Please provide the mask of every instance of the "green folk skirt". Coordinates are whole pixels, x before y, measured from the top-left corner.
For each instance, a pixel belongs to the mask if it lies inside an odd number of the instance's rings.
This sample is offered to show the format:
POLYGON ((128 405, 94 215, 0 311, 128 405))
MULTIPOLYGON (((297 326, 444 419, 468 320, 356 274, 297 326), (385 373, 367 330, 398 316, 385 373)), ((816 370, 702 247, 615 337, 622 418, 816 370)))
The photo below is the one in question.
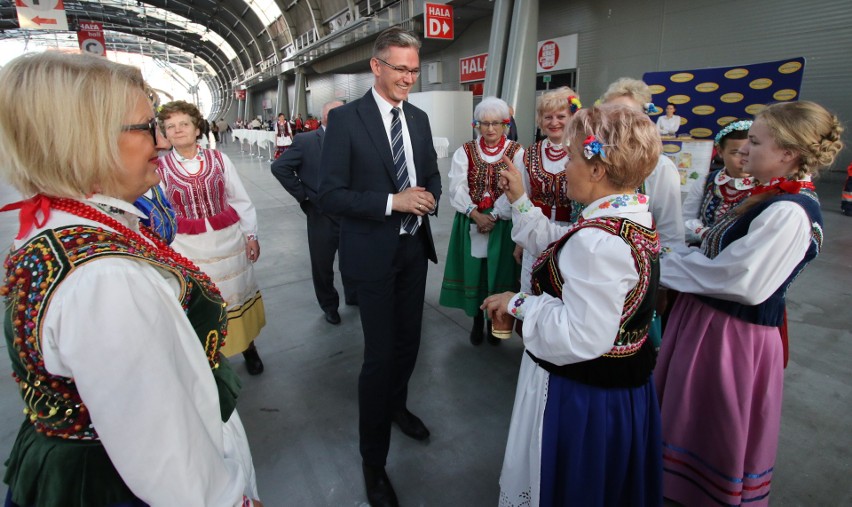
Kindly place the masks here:
POLYGON ((463 213, 456 213, 452 227, 439 302, 443 306, 463 309, 468 316, 474 317, 479 311, 479 307, 488 295, 509 291, 516 292, 519 288, 520 266, 513 258, 515 244, 511 239, 512 221, 498 220, 489 235, 487 249, 487 258, 475 258, 471 256, 470 224, 476 223, 463 213))

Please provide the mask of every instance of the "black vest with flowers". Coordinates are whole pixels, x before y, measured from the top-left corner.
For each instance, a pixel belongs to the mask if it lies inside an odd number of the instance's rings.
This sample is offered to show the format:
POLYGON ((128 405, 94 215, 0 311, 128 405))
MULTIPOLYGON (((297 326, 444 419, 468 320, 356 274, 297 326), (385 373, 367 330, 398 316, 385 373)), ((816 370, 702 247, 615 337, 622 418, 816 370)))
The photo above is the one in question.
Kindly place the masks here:
POLYGON ((560 239, 550 245, 541 255, 532 268, 532 290, 536 295, 546 293, 561 300, 564 280, 558 268, 558 255, 562 248, 574 233, 585 228, 595 228, 619 237, 629 246, 639 278, 638 283, 626 294, 618 333, 615 337, 612 349, 600 357, 579 363, 558 366, 536 357, 528 351, 531 358, 540 366, 552 374, 559 375, 586 384, 602 387, 639 387, 647 382, 655 364, 656 356, 648 334, 654 314, 659 276, 659 261, 660 245, 656 230, 642 226, 632 221, 618 217, 602 217, 580 221, 560 239))

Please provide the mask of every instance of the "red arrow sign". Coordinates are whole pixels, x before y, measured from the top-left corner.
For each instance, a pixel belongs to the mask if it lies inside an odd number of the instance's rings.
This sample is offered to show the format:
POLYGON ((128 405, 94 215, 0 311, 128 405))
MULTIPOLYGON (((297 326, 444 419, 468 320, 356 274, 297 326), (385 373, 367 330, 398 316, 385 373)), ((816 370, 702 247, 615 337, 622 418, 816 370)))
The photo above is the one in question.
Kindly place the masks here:
POLYGON ((57 20, 56 19, 48 18, 42 18, 37 16, 33 18, 32 19, 33 22, 39 25, 48 24, 57 24, 57 20))

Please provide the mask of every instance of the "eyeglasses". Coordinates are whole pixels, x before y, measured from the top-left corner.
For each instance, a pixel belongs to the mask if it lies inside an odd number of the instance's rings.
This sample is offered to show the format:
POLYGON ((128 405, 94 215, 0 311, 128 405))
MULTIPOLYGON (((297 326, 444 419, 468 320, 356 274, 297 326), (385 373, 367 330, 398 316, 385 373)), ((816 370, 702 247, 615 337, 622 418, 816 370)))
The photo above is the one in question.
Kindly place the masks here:
POLYGON ((164 124, 165 129, 167 132, 172 131, 179 127, 182 129, 190 128, 194 128, 195 124, 191 122, 185 120, 178 122, 174 123, 170 123, 164 124))
POLYGON ((137 124, 125 125, 121 127, 121 131, 141 131, 148 130, 152 137, 155 147, 158 143, 157 136, 157 120, 154 116, 148 123, 142 124, 137 124))
POLYGON ((413 69, 409 69, 405 67, 401 67, 393 65, 387 62, 380 58, 376 57, 374 58, 386 66, 397 72, 405 75, 410 74, 415 80, 419 76, 421 72, 420 68, 413 69))
POLYGON ((479 124, 480 129, 487 128, 501 128, 507 125, 500 121, 494 122, 486 122, 480 121, 479 124))

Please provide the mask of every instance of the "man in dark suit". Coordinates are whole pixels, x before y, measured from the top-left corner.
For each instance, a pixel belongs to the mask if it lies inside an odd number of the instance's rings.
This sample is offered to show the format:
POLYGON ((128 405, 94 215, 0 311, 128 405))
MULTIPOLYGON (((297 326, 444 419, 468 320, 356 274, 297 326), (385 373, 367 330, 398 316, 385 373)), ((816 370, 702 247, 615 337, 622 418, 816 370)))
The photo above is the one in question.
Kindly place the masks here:
POLYGON ((359 378, 359 421, 360 447, 368 499, 373 506, 394 506, 399 504, 385 469, 392 421, 407 435, 420 441, 428 438, 429 432, 424 423, 407 409, 408 382, 415 366, 420 340, 428 259, 437 262, 428 216, 435 213, 442 188, 428 116, 405 101, 420 72, 419 50, 420 40, 397 27, 381 33, 375 43, 370 65, 375 79, 373 88, 361 98, 331 111, 323 149, 320 205, 326 211, 340 216, 340 266, 342 274, 355 282, 365 342, 364 360, 359 378))
MULTIPOLYGON (((334 100, 323 105, 323 127, 314 131, 298 134, 289 148, 272 163, 271 170, 273 174, 287 191, 298 201, 300 206, 307 216, 307 230, 313 282, 317 300, 325 315, 325 320, 332 324, 339 324, 341 320, 338 310, 340 296, 334 286, 334 277, 333 264, 339 241, 339 228, 338 217, 323 212, 319 207, 318 193, 320 178, 320 163, 329 110, 342 105, 342 102, 334 100)), ((349 285, 344 281, 345 300, 347 304, 356 304, 356 299, 350 292, 349 285)))

